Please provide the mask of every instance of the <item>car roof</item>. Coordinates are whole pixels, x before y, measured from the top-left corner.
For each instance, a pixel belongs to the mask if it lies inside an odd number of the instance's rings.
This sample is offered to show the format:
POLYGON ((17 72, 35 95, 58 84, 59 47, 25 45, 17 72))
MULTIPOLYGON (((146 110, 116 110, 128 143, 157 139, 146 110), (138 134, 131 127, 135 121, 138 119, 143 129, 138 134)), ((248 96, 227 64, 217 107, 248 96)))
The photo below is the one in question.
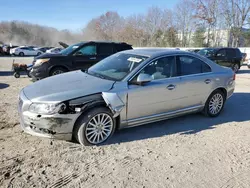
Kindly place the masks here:
POLYGON ((133 46, 125 42, 120 42, 106 41, 83 41, 76 44, 81 45, 89 43, 100 43, 115 44, 122 45, 126 45, 133 46))
MULTIPOLYGON (((239 48, 227 47, 213 47, 215 48, 209 47, 211 48, 202 48, 205 49, 210 50, 214 50, 227 49, 237 49, 239 48)), ((201 50, 202 50, 202 49, 201 48, 201 50)))
POLYGON ((144 48, 140 49, 135 49, 123 51, 120 53, 128 53, 136 55, 140 55, 150 57, 155 57, 163 55, 181 54, 190 54, 190 52, 185 51, 181 50, 171 49, 167 49, 151 48, 144 48))

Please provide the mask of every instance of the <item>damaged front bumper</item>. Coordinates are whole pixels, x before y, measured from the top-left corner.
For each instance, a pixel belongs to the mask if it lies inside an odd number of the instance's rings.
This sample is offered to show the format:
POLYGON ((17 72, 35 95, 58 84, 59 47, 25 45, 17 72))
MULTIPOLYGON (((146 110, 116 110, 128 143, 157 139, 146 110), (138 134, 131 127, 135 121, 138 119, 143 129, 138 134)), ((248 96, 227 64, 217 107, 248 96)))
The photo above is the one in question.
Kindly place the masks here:
POLYGON ((73 100, 69 100, 68 103, 71 111, 67 111, 67 113, 60 114, 58 113, 50 115, 44 115, 36 113, 29 111, 29 108, 32 103, 25 95, 22 89, 20 93, 19 98, 18 110, 22 129, 27 133, 37 136, 45 137, 53 139, 67 140, 71 140, 72 136, 73 130, 75 123, 80 115, 85 112, 85 109, 94 108, 97 104, 105 102, 107 107, 109 107, 112 113, 114 118, 120 115, 125 113, 124 110, 125 105, 122 99, 115 93, 104 92, 101 94, 97 94, 78 98, 73 100))
POLYGON ((76 120, 80 115, 81 114, 64 114, 42 115, 38 114, 28 111, 30 104, 31 106, 31 101, 27 98, 23 92, 24 91, 21 91, 19 97, 18 112, 19 112, 21 127, 25 132, 35 136, 48 137, 46 138, 65 140, 71 140, 72 138, 72 133, 74 124, 76 120))

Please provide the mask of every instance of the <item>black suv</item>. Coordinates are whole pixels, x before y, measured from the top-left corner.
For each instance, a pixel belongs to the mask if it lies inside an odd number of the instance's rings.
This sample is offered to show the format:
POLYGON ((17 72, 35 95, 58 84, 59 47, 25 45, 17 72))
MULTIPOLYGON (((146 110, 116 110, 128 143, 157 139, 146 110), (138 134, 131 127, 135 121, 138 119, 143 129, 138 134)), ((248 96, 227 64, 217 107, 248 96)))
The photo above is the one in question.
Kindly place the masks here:
POLYGON ((222 66, 230 67, 232 68, 234 72, 238 72, 242 64, 242 55, 241 51, 237 48, 204 48, 199 51, 198 54, 205 56, 210 59, 214 61, 218 64, 222 66))
POLYGON ((66 72, 80 69, 84 71, 101 60, 115 53, 120 51, 132 49, 132 46, 126 43, 104 42, 98 42, 92 41, 90 42, 83 42, 79 43, 69 46, 63 50, 58 54, 44 54, 34 58, 33 67, 30 73, 33 79, 33 81, 45 78, 53 75, 60 74, 66 72))

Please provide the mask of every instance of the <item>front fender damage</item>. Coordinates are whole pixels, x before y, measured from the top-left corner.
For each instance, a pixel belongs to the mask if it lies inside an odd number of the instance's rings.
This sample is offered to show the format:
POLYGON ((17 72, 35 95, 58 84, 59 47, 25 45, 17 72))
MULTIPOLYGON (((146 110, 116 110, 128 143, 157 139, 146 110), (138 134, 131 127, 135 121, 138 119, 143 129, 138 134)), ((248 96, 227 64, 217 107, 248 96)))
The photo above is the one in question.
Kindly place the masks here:
POLYGON ((110 109, 113 114, 114 119, 116 117, 117 117, 125 106, 125 105, 123 102, 116 93, 102 92, 103 93, 87 96, 69 101, 69 108, 71 112, 76 113, 81 113, 89 109, 99 105, 106 105, 110 109))
POLYGON ((125 104, 123 102, 116 93, 114 93, 102 92, 102 96, 105 102, 110 109, 114 115, 113 117, 117 117, 125 106, 125 104))

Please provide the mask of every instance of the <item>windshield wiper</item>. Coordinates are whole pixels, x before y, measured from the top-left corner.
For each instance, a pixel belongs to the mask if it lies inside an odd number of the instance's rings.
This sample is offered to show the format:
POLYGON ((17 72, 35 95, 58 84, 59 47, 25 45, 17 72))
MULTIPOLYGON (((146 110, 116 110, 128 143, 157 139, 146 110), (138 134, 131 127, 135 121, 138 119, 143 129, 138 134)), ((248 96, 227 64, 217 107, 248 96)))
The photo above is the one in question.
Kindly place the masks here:
POLYGON ((104 79, 106 79, 105 76, 102 75, 98 73, 94 72, 89 72, 87 68, 86 70, 84 70, 85 73, 98 77, 104 79))

